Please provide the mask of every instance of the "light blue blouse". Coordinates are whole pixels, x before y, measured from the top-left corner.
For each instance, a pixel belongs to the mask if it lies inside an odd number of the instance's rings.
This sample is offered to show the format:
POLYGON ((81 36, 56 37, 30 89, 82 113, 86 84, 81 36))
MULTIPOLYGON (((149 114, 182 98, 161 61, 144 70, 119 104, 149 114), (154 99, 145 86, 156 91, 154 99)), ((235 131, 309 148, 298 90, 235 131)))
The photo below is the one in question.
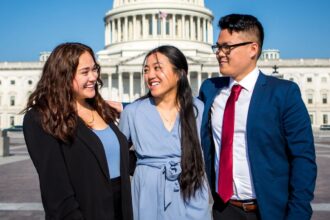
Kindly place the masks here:
POLYGON ((102 143, 105 151, 108 166, 110 174, 111 179, 115 178, 120 176, 120 145, 118 139, 116 135, 110 127, 108 125, 108 127, 102 130, 97 130, 93 129, 93 132, 98 136, 102 143))
MULTIPOLYGON (((185 203, 180 194, 180 188, 178 178, 181 172, 181 165, 180 167, 181 155, 180 126, 178 115, 172 130, 168 131, 165 127, 157 110, 152 98, 146 98, 127 105, 121 115, 119 127, 129 140, 133 143, 138 160, 132 181, 132 196, 134 220, 168 220, 172 219, 189 220, 207 220, 211 219, 211 213, 209 203, 208 185, 205 178, 204 186, 197 191, 194 197, 190 198, 189 202, 185 203)), ((203 109, 203 103, 196 99, 193 101, 198 110, 197 119, 197 127, 200 128, 203 109)))

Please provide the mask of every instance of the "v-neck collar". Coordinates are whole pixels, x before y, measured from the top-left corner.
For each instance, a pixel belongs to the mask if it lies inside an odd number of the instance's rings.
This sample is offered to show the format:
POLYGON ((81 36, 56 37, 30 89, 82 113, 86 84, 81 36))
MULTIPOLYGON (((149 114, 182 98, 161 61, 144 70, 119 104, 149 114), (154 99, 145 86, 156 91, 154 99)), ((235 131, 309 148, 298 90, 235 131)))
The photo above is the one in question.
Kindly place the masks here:
POLYGON ((160 112, 158 110, 154 100, 152 97, 149 97, 150 102, 153 107, 154 110, 157 116, 158 120, 162 125, 162 127, 166 132, 170 134, 173 133, 174 129, 178 126, 177 124, 179 120, 178 121, 179 117, 179 111, 176 115, 176 117, 173 125, 171 129, 172 130, 168 130, 165 125, 162 119, 160 112))

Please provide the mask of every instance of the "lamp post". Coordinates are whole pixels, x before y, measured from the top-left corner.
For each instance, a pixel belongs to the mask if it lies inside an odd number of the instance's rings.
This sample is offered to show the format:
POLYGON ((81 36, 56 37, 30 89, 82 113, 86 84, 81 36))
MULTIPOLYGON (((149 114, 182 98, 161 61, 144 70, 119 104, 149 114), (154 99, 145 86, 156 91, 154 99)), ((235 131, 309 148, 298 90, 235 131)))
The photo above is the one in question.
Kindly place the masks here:
POLYGON ((275 65, 271 68, 273 68, 273 72, 271 73, 276 74, 280 73, 276 70, 280 68, 276 65, 275 65))

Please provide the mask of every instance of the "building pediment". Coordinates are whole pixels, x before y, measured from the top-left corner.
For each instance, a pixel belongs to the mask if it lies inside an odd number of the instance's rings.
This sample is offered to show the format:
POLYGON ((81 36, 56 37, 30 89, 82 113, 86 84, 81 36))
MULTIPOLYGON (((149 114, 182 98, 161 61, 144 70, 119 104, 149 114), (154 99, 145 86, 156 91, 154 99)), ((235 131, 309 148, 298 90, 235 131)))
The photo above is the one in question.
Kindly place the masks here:
POLYGON ((118 65, 142 65, 144 61, 145 57, 147 53, 148 52, 141 52, 143 53, 139 53, 139 54, 128 57, 126 57, 120 61, 118 65))

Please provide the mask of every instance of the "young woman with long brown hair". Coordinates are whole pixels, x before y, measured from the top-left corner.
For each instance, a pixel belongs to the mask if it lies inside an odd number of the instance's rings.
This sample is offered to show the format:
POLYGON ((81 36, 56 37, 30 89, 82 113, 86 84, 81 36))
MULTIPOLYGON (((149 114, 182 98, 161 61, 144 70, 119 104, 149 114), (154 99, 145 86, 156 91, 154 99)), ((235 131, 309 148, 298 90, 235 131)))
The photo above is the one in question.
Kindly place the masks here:
POLYGON ((80 219, 97 220, 101 219, 120 220, 132 220, 132 212, 129 175, 128 168, 128 145, 125 137, 118 129, 114 123, 117 116, 117 112, 104 101, 99 93, 99 88, 102 84, 100 77, 100 67, 97 63, 92 48, 79 43, 63 43, 54 49, 44 66, 41 77, 34 92, 30 96, 25 110, 26 114, 23 121, 24 134, 28 150, 39 176, 42 201, 47 219, 80 219))

